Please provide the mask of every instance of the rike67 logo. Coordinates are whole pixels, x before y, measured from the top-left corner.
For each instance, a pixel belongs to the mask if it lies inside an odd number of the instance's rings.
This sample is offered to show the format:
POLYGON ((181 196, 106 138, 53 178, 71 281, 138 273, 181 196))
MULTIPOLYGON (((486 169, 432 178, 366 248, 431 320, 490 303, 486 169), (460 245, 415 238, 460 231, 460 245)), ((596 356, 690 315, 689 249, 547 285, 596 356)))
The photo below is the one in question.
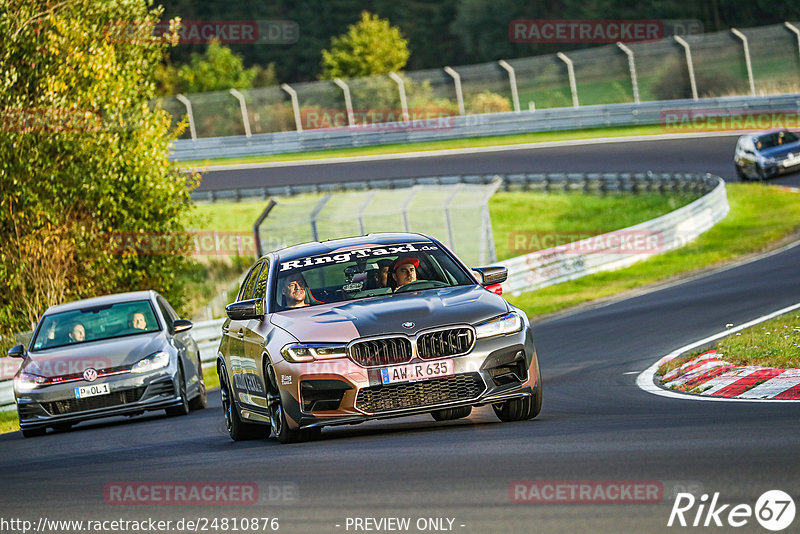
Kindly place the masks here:
POLYGON ((677 494, 668 522, 667 526, 717 527, 728 526, 736 528, 746 525, 755 516, 756 521, 764 528, 771 531, 782 531, 791 525, 795 517, 795 504, 791 496, 780 490, 771 490, 762 494, 755 503, 755 507, 745 504, 732 505, 719 503, 719 492, 715 492, 709 502, 709 494, 704 494, 698 499, 690 493, 681 493, 677 494))

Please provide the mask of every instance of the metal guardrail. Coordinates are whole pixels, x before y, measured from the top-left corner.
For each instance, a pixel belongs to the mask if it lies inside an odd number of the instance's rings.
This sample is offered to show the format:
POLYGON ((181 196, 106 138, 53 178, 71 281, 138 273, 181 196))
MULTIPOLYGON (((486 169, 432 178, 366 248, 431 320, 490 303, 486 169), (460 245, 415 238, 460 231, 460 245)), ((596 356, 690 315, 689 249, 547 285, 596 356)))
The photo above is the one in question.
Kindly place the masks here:
MULTIPOLYGON (((585 106, 578 108, 553 108, 540 110, 448 117, 431 122, 422 120, 418 121, 386 123, 363 128, 349 127, 257 134, 246 136, 214 137, 175 141, 172 148, 171 159, 177 161, 211 159, 310 151, 390 144, 397 144, 487 136, 618 126, 649 125, 663 124, 665 132, 695 131, 697 118, 731 118, 739 122, 740 129, 747 127, 746 116, 754 114, 773 114, 794 115, 796 124, 800 108, 800 93, 782 95, 710 98, 697 100, 679 100, 585 106)), ((771 127, 775 124, 762 125, 756 122, 751 129, 771 127)))

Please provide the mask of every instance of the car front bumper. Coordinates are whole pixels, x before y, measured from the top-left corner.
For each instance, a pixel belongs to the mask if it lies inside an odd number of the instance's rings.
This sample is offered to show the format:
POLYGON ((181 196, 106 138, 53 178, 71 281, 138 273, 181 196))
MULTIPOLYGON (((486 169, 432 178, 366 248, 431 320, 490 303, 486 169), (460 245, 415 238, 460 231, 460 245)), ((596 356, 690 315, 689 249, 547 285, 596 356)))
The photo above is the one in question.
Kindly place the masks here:
POLYGON ((181 401, 176 382, 175 363, 161 371, 145 374, 125 373, 106 377, 91 383, 82 380, 50 385, 25 392, 15 392, 18 415, 21 428, 33 428, 75 423, 87 420, 120 415, 130 415, 179 405, 181 401), (75 387, 108 383, 110 393, 81 399, 76 398, 75 387))
POLYGON ((461 356, 424 359, 414 358, 408 363, 424 365, 448 358, 454 363, 454 373, 448 377, 386 384, 381 383, 381 369, 389 366, 364 367, 344 358, 303 363, 293 363, 283 360, 274 364, 277 379, 280 383, 281 399, 289 424, 295 428, 312 428, 332 425, 355 424, 370 420, 405 416, 464 406, 477 406, 503 402, 511 399, 535 395, 540 387, 539 368, 530 327, 517 333, 478 340, 470 352, 461 356))

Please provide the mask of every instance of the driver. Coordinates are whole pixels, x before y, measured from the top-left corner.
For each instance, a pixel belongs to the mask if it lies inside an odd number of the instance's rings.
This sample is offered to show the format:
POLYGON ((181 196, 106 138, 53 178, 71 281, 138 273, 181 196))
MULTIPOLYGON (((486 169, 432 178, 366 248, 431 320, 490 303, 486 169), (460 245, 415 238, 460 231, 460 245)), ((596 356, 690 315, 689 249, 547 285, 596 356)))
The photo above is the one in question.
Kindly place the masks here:
POLYGON ((397 258, 389 267, 389 272, 390 272, 395 285, 395 291, 401 287, 417 280, 417 269, 419 266, 419 260, 413 257, 397 258))
POLYGON ((292 308, 304 307, 310 305, 306 302, 307 292, 305 280, 301 274, 297 273, 285 278, 282 283, 281 293, 285 300, 285 307, 292 308))

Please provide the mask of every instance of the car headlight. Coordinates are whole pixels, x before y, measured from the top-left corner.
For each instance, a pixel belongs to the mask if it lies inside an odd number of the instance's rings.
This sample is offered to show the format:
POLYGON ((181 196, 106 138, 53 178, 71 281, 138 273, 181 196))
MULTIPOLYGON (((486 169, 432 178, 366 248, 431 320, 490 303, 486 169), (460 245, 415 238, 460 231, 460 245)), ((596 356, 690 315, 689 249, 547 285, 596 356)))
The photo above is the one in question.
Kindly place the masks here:
POLYGON ((523 327, 523 318, 516 312, 511 312, 502 316, 491 319, 475 325, 476 335, 478 339, 519 332, 523 327))
POLYGON ((144 373, 167 367, 169 364, 169 354, 163 351, 159 351, 144 358, 136 362, 131 368, 131 373, 144 373))
POLYGON ((40 386, 47 385, 49 382, 46 377, 23 372, 14 379, 14 386, 18 392, 28 392, 40 386))
POLYGON ((347 346, 340 344, 328 344, 318 343, 316 344, 292 344, 284 346, 280 353, 288 362, 297 363, 309 362, 317 360, 340 358, 347 356, 347 346))

